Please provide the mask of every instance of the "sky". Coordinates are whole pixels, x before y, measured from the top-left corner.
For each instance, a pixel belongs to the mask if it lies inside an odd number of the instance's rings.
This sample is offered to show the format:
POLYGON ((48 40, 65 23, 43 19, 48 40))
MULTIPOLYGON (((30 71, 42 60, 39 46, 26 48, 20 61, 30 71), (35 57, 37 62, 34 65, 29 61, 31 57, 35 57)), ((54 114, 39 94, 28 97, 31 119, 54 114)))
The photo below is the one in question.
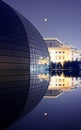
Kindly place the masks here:
POLYGON ((69 44, 74 46, 78 49, 81 49, 81 0, 2 0, 5 2, 15 9, 27 18, 38 30, 44 39, 46 37, 53 38, 57 38, 62 42, 65 44, 69 44), (44 18, 47 18, 47 21, 44 21, 44 18))

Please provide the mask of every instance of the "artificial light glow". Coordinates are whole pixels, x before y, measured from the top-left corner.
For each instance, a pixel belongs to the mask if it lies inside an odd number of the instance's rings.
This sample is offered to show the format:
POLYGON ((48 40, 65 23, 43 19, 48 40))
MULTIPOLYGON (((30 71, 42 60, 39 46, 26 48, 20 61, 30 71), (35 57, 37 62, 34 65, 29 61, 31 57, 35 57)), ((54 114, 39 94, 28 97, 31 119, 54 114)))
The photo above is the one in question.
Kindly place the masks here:
POLYGON ((50 84, 48 88, 48 90, 58 90, 67 91, 71 89, 71 88, 77 84, 77 82, 76 78, 67 77, 65 78, 63 74, 59 77, 60 76, 55 76, 51 77, 50 84))
POLYGON ((49 75, 41 74, 39 74, 38 77, 40 79, 44 79, 48 81, 49 79, 49 75))

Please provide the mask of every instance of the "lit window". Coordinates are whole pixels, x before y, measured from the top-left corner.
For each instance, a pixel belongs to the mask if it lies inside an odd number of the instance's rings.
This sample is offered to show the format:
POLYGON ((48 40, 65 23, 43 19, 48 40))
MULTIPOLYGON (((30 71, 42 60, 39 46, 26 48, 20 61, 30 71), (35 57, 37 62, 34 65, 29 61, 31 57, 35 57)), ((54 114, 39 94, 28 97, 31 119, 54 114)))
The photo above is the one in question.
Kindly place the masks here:
POLYGON ((61 79, 58 79, 59 82, 61 82, 61 79))
POLYGON ((50 47, 52 47, 52 43, 50 43, 50 47))
POLYGON ((59 59, 61 59, 61 56, 59 56, 59 59))

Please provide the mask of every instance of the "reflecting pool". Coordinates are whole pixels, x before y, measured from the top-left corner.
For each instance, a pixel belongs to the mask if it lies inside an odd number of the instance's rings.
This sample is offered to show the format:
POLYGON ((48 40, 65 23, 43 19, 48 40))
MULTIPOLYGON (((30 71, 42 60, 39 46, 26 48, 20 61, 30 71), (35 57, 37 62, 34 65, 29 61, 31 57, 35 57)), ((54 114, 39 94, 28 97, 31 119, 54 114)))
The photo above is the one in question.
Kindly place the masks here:
MULTIPOLYGON (((64 72, 63 71, 60 75, 57 73, 51 76, 51 77, 48 89, 47 90, 39 104, 34 107, 31 112, 30 112, 20 120, 17 121, 5 130, 7 130, 44 130, 81 130, 81 77, 80 73, 76 76, 77 75, 72 76, 72 75, 68 73, 66 76, 64 72)), ((39 74, 38 77, 40 79, 40 83, 41 82, 46 79, 47 82, 48 80, 48 74, 39 74)), ((38 96, 39 98, 39 93, 38 96)), ((36 98, 37 100, 37 97, 36 98)))

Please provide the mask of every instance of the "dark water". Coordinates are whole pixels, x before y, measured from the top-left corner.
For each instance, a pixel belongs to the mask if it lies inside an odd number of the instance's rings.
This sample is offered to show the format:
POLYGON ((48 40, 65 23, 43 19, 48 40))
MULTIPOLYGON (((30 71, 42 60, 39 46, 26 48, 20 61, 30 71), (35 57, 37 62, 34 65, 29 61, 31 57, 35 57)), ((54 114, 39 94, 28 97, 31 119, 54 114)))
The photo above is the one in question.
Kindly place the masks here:
POLYGON ((27 130, 55 130, 53 129, 58 130, 62 129, 66 130, 64 129, 71 130, 81 130, 81 89, 79 86, 78 88, 72 91, 66 92, 62 94, 62 95, 57 98, 47 98, 49 99, 43 98, 41 101, 32 112, 31 112, 25 117, 13 125, 8 129, 6 130, 24 130, 22 129, 27 130), (44 113, 47 113, 47 116, 44 115, 44 113))
MULTIPOLYGON (((81 78, 79 74, 77 75, 71 76, 74 74, 68 74, 64 75, 64 73, 60 73, 60 76, 57 72, 57 74, 52 75, 48 89, 46 90, 47 86, 49 81, 47 77, 47 74, 43 75, 39 75, 39 77, 37 81, 33 81, 34 85, 33 83, 35 89, 32 92, 30 88, 30 93, 27 93, 27 97, 24 106, 24 108, 22 103, 24 100, 24 97, 23 100, 22 99, 23 95, 22 97, 17 95, 16 98, 19 100, 15 102, 13 108, 17 108, 19 109, 17 111, 13 111, 11 110, 9 111, 14 112, 15 117, 15 121, 10 122, 10 125, 8 122, 7 128, 2 127, 2 129, 11 130, 81 130, 81 78), (39 85, 39 83, 41 84, 39 88, 43 86, 43 92, 41 89, 37 89, 38 88, 37 85, 39 85), (18 116, 16 113, 19 110, 21 111, 18 116), (18 104, 18 101, 21 102, 21 103, 18 104), (34 91, 34 95, 33 97, 33 93, 34 91), (18 108, 22 108, 23 109, 20 109, 18 108), (17 106, 19 105, 19 107, 17 106), (35 87, 36 85, 36 88, 35 87), (37 90, 37 93, 36 91, 37 90), (15 107, 16 106, 18 107, 15 107)), ((8 112, 10 116, 10 113, 7 109, 7 115, 6 119, 9 119, 8 114, 8 112)), ((13 105, 11 103, 10 101, 9 107, 13 105)), ((35 80, 36 80, 35 76, 34 79, 35 80)), ((13 120, 11 117, 9 118, 13 120)), ((8 104, 9 102, 5 103, 8 104)), ((14 116, 12 116, 13 117, 14 119, 14 116)), ((12 107, 11 108, 12 110, 12 107)))

